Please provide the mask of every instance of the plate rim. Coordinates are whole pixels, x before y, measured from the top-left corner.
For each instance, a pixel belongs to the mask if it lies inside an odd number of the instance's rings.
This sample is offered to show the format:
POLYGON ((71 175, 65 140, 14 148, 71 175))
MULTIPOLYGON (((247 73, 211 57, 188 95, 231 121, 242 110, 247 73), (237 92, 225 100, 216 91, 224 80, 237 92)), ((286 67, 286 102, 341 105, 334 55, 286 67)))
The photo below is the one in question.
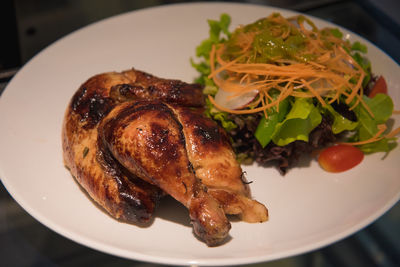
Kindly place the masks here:
MULTIPOLYGON (((342 234, 339 238, 335 237, 328 238, 328 240, 322 240, 317 244, 312 245, 306 250, 298 248, 288 255, 282 252, 283 256, 278 255, 271 257, 267 255, 263 255, 258 257, 251 256, 240 260, 235 258, 231 260, 223 259, 207 259, 204 261, 201 259, 189 261, 172 258, 156 258, 150 255, 128 251, 94 241, 96 244, 89 238, 78 235, 74 232, 68 232, 62 227, 54 223, 42 214, 38 214, 30 204, 25 202, 23 196, 20 196, 17 191, 9 181, 3 172, 2 168, 0 168, 0 179, 6 189, 17 203, 31 216, 50 229, 66 238, 96 250, 126 258, 158 263, 165 264, 174 264, 185 265, 189 264, 214 265, 234 265, 254 263, 279 259, 294 256, 314 250, 341 240, 350 235, 355 233, 354 229, 350 229, 342 234), (130 257, 131 254, 135 254, 135 258, 130 257), (111 248, 114 252, 109 252, 111 248)), ((0 105, 4 101, 4 97, 13 81, 19 78, 25 67, 35 61, 35 59, 45 53, 52 46, 81 31, 83 31, 99 23, 106 23, 107 20, 117 19, 122 16, 132 16, 136 13, 157 9, 168 9, 177 6, 210 5, 249 6, 254 6, 297 14, 304 14, 293 10, 286 9, 265 5, 261 5, 252 3, 218 2, 194 2, 190 3, 177 3, 155 6, 126 12, 116 15, 91 23, 68 34, 49 45, 38 53, 23 66, 5 88, 2 96, 0 99, 0 105)), ((400 198, 400 192, 398 192, 397 197, 392 199, 387 205, 376 212, 370 221, 361 223, 356 227, 359 231, 373 222, 397 203, 400 198)), ((361 39, 377 49, 392 61, 399 66, 398 63, 385 52, 368 40, 353 32, 343 27, 317 17, 312 16, 305 14, 307 17, 328 23, 336 26, 350 33, 357 38, 361 39)))

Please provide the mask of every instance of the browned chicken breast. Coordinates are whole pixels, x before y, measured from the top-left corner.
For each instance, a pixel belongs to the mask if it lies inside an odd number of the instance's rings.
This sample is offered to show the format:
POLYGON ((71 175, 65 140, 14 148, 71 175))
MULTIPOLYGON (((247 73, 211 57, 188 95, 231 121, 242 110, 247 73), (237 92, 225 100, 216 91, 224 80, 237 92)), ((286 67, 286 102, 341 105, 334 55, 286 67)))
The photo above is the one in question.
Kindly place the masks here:
POLYGON ((249 189, 225 133, 211 120, 203 116, 196 108, 204 105, 201 86, 174 80, 162 79, 133 69, 119 73, 107 73, 94 76, 82 85, 74 96, 66 112, 63 128, 63 145, 65 165, 69 168, 72 174, 93 199, 113 217, 131 222, 145 222, 150 219, 160 198, 165 194, 169 194, 188 208, 190 217, 195 234, 210 246, 220 245, 227 237, 231 226, 225 214, 239 215, 242 220, 249 222, 262 222, 268 219, 268 212, 264 205, 251 199, 249 189))

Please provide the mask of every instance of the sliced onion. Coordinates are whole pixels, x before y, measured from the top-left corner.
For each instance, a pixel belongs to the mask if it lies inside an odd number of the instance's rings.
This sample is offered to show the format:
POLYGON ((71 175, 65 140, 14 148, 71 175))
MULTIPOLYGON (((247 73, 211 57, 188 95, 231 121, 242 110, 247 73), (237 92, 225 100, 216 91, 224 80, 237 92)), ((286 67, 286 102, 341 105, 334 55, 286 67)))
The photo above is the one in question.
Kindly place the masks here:
POLYGON ((245 93, 239 96, 234 97, 232 96, 236 93, 228 92, 226 91, 221 88, 220 88, 215 96, 215 102, 222 107, 229 109, 239 109, 244 107, 253 101, 258 94, 258 90, 253 90, 245 93))
POLYGON ((228 81, 226 71, 221 71, 223 72, 218 73, 216 77, 220 82, 220 87, 216 94, 214 98, 215 102, 221 107, 233 110, 243 108, 254 100, 257 95, 258 95, 259 91, 255 89, 247 92, 238 96, 233 96, 237 93, 225 91, 224 89, 226 85, 226 88, 233 87, 243 87, 245 86, 236 81, 228 81))
POLYGON ((333 90, 333 86, 324 78, 320 79, 309 84, 315 90, 323 97, 325 96, 333 90))

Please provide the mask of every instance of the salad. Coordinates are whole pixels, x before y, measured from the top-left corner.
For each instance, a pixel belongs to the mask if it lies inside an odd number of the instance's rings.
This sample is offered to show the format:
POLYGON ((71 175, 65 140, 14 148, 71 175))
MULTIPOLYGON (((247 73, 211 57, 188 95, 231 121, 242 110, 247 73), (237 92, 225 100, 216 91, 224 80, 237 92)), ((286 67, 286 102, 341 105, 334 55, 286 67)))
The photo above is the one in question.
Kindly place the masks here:
POLYGON ((383 77, 373 75, 370 61, 366 57, 367 47, 359 42, 352 42, 343 39, 343 35, 338 28, 326 28, 320 29, 309 19, 302 15, 286 18, 277 12, 250 24, 240 26, 231 32, 229 28, 232 18, 227 14, 222 14, 219 20, 208 20, 209 28, 209 37, 196 48, 197 60, 191 59, 191 64, 200 74, 196 82, 203 84, 206 97, 206 107, 205 114, 219 123, 226 131, 230 137, 239 161, 243 163, 257 162, 262 165, 276 165, 283 175, 302 155, 308 155, 338 142, 347 144, 365 154, 380 152, 389 152, 397 145, 395 136, 400 130, 396 129, 390 132, 386 124, 394 111, 392 99, 387 94, 386 84, 383 77))

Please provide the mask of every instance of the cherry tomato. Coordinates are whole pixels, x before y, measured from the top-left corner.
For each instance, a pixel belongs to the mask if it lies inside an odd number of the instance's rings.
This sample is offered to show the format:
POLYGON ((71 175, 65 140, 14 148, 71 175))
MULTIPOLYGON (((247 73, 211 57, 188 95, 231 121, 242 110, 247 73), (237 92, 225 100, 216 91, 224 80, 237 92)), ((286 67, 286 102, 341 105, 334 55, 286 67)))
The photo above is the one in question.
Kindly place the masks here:
POLYGON ((363 160, 364 156, 363 152, 361 150, 354 146, 344 144, 335 145, 324 149, 319 153, 318 161, 321 167, 327 171, 336 173, 346 171, 356 166, 363 160))
POLYGON ((380 76, 377 80, 375 84, 372 88, 371 91, 368 96, 371 98, 373 98, 376 94, 380 93, 387 94, 387 85, 385 80, 383 76, 380 76))

